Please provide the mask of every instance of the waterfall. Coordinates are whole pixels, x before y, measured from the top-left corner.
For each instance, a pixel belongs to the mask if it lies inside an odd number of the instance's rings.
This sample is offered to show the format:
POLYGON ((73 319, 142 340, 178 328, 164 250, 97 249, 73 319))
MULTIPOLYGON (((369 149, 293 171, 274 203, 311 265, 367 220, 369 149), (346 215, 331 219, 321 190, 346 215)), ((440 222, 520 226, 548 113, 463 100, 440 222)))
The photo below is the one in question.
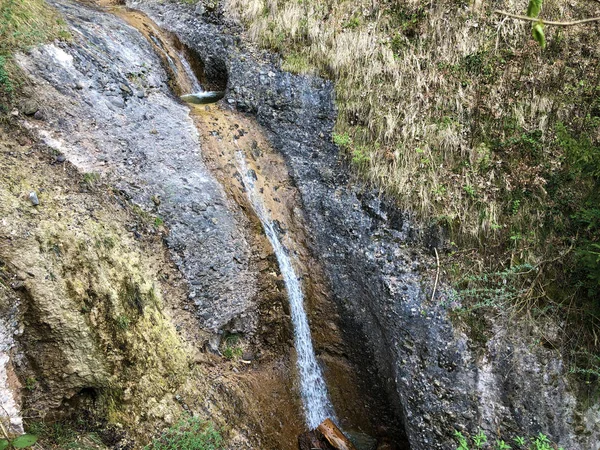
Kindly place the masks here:
POLYGON ((189 62, 186 58, 183 52, 179 52, 178 56, 183 67, 192 85, 192 93, 199 93, 204 91, 193 71, 189 62))
POLYGON ((243 152, 238 151, 236 156, 244 185, 253 208, 261 222, 275 253, 288 295, 294 331, 294 337, 300 381, 300 388, 306 422, 310 429, 314 429, 326 418, 334 419, 334 414, 321 369, 316 360, 312 342, 308 319, 304 307, 304 298, 301 285, 293 266, 292 261, 286 250, 280 241, 274 226, 262 201, 260 194, 255 186, 255 181, 248 169, 243 152))

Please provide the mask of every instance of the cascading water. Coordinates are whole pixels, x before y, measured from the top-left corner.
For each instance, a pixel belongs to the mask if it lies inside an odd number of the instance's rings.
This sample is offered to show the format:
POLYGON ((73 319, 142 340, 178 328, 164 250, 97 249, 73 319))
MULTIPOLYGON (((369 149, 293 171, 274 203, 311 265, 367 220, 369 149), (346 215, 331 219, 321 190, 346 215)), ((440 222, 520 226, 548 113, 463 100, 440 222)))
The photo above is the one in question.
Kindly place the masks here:
POLYGON ((199 82, 193 71, 189 62, 186 58, 182 51, 178 55, 182 65, 189 79, 192 84, 192 93, 200 93, 204 91, 199 82))
MULTIPOLYGON (((314 429, 327 418, 336 419, 321 369, 317 362, 314 351, 308 319, 304 307, 304 297, 301 285, 290 258, 278 236, 253 179, 250 175, 243 152, 238 149, 236 156, 243 183, 253 208, 261 222, 275 253, 284 281, 289 299, 294 332, 294 338, 297 355, 297 365, 299 370, 300 388, 306 423, 310 429, 314 429)), ((224 92, 206 92, 202 88, 183 52, 178 52, 178 58, 184 73, 180 74, 175 70, 175 75, 184 75, 193 91, 180 97, 187 102, 203 104, 219 100, 223 96, 224 92)))
POLYGON ((329 399, 327 389, 321 369, 316 360, 312 342, 308 319, 304 307, 304 298, 301 284, 296 274, 290 257, 280 241, 274 226, 264 205, 242 152, 238 150, 236 157, 244 185, 253 208, 261 222, 275 253, 284 281, 289 298, 292 320, 294 328, 294 338, 297 355, 297 364, 299 371, 300 387, 306 422, 310 429, 314 429, 326 418, 334 418, 333 408, 329 399))

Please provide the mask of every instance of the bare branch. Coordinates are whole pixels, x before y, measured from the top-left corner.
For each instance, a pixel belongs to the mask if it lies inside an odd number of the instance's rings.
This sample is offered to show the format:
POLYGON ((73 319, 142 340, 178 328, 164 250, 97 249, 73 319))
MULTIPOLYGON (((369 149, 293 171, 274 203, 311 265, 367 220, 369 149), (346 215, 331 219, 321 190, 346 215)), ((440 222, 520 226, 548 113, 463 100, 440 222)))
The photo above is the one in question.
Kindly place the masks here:
POLYGON ((522 20, 533 22, 541 22, 546 25, 563 26, 567 27, 591 22, 595 22, 600 21, 600 17, 590 18, 569 22, 547 21, 542 19, 529 17, 527 16, 509 13, 509 12, 499 10, 495 10, 493 13, 517 19, 522 20))

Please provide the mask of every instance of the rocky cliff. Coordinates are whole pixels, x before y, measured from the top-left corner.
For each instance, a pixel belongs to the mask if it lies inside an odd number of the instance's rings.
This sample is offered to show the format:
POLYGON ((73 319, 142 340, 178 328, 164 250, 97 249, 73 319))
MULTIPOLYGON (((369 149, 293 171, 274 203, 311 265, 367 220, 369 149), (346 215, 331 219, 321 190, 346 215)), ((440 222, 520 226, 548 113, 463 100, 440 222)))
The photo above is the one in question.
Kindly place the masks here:
POLYGON ((579 402, 558 351, 535 342, 536 330, 511 324, 506 316, 487 318, 486 329, 478 334, 453 317, 460 306, 442 277, 435 255, 445 249, 443 232, 421 226, 409 213, 352 177, 331 136, 336 113, 332 83, 316 77, 282 72, 278 58, 246 43, 241 25, 224 18, 220 9, 156 1, 128 2, 128 6, 143 11, 172 36, 151 29, 146 36, 112 13, 64 0, 54 3, 72 29, 73 41, 41 46, 16 58, 31 82, 26 91, 34 106, 22 104, 17 118, 31 135, 8 135, 3 144, 0 308, 2 317, 0 388, 17 431, 33 409, 49 420, 92 411, 99 429, 111 431, 114 446, 139 446, 153 427, 171 423, 184 410, 228 426, 229 448, 294 448, 296 435, 303 427, 295 384, 289 315, 275 261, 255 218, 244 201, 239 175, 226 157, 226 132, 256 155, 270 148, 274 157, 257 161, 257 177, 269 175, 266 163, 286 172, 265 190, 273 193, 272 209, 280 214, 282 233, 302 264, 317 352, 342 422, 376 436, 382 444, 415 449, 454 449, 453 430, 471 433, 482 427, 491 437, 546 434, 567 449, 600 449, 600 407, 579 402), (206 115, 204 129, 173 94, 173 82, 160 51, 168 39, 176 39, 206 86, 227 87, 220 114, 206 115), (217 356, 234 335, 252 366, 217 356), (249 141, 240 140, 253 126, 258 130, 249 141), (40 205, 32 206, 29 192, 37 192, 40 205), (363 421, 360 415, 371 416, 385 426, 363 421))

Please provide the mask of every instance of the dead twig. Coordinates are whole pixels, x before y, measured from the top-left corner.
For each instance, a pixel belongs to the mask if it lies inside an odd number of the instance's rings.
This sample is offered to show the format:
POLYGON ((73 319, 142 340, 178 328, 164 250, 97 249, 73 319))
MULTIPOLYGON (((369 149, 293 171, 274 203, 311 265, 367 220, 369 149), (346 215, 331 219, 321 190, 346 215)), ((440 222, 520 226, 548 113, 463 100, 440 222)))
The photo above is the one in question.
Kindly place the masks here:
POLYGON ((541 22, 546 25, 563 26, 567 27, 587 23, 593 22, 600 21, 600 17, 590 18, 573 21, 569 22, 551 21, 544 20, 539 18, 534 18, 522 15, 515 14, 504 11, 499 10, 495 10, 493 13, 521 20, 533 22, 541 22))

